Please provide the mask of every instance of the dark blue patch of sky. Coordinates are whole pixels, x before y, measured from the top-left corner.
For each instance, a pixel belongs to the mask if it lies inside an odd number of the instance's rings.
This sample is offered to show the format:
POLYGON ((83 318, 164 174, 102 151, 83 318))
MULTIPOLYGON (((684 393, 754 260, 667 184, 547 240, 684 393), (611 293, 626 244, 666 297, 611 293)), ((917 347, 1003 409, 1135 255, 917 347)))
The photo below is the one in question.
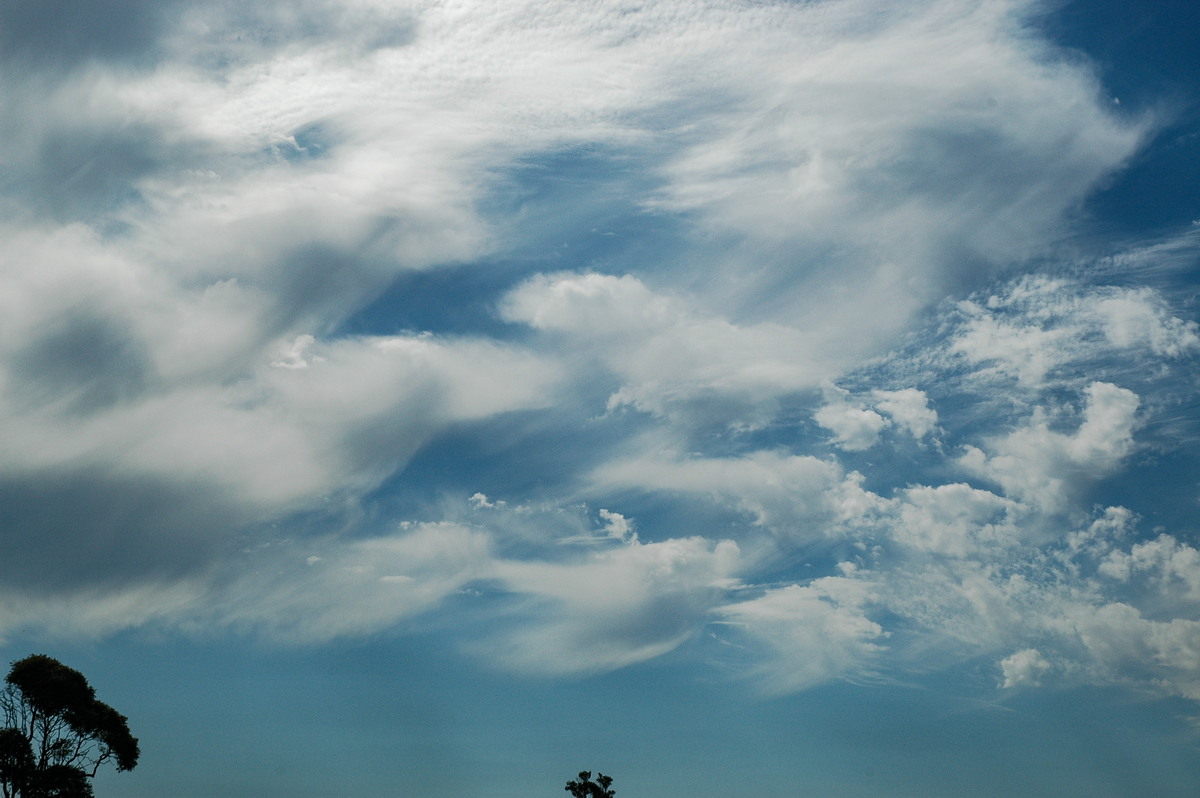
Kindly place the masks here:
POLYGON ((1086 209, 1102 237, 1169 233, 1200 219, 1200 13, 1200 5, 1192 0, 1164 0, 1153 2, 1100 2, 1073 0, 1045 19, 1045 28, 1053 41, 1083 53, 1097 67, 1104 89, 1113 97, 1116 112, 1134 114, 1152 113, 1163 121, 1150 142, 1112 182, 1088 201, 1086 209))

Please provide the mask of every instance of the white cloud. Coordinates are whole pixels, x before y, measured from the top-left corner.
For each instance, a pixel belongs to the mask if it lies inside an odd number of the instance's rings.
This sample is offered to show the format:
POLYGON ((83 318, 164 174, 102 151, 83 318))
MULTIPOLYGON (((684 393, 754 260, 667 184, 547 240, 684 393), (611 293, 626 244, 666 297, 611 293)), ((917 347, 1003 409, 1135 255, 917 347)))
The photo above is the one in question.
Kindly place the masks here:
POLYGON ((605 522, 602 531, 610 537, 619 540, 627 542, 637 542, 638 537, 631 522, 621 514, 601 508, 599 512, 600 518, 605 522))
POLYGON ((1156 593, 1163 597, 1174 596, 1190 601, 1200 602, 1200 551, 1163 533, 1153 540, 1133 544, 1129 551, 1113 551, 1101 562, 1099 569, 1101 573, 1122 581, 1127 581, 1140 576, 1148 578, 1156 593))
POLYGON ((774 452, 756 452, 745 457, 725 458, 679 457, 669 451, 605 464, 590 475, 592 490, 628 489, 658 492, 679 492, 706 495, 717 501, 737 508, 751 515, 755 524, 769 528, 786 539, 808 541, 824 538, 842 523, 869 514, 881 505, 878 497, 863 490, 859 475, 845 473, 835 462, 807 456, 790 456, 774 452))
POLYGON ((935 487, 916 486, 905 489, 895 504, 892 534, 895 539, 918 550, 933 552, 952 557, 979 556, 984 549, 1004 548, 1018 544, 1020 538, 1020 529, 1014 517, 1019 515, 1019 508, 1014 502, 964 484, 952 484, 935 487))
POLYGON ((589 273, 581 274, 539 275, 516 289, 505 297, 501 312, 506 318, 530 324, 535 328, 557 332, 580 333, 603 338, 628 334, 641 336, 677 324, 687 312, 679 301, 655 295, 638 279, 632 275, 616 276, 589 273))
POLYGON ((843 449, 849 451, 860 451, 870 448, 878 441, 879 435, 886 423, 882 416, 870 409, 857 408, 843 404, 833 405, 827 404, 814 414, 815 420, 823 427, 835 433, 833 443, 843 449))
MULTIPOLYGON (((893 502, 892 511, 875 516, 905 548, 861 547, 861 565, 842 564, 843 576, 830 578, 857 609, 871 610, 862 620, 894 619, 881 627, 888 635, 887 645, 862 659, 873 667, 936 670, 983 655, 995 657, 1002 673, 1002 688, 1038 687, 1052 675, 1055 684, 1135 685, 1158 694, 1200 697, 1200 623, 1196 619, 1196 552, 1167 535, 1148 541, 1126 543, 1136 522, 1126 508, 1108 507, 1086 526, 1050 542, 1017 544, 1023 527, 990 522, 988 508, 1000 521, 1010 520, 1020 506, 963 486, 912 487, 893 502)), ((789 671, 786 661, 764 664, 761 674, 786 681, 789 671)), ((843 651, 842 643, 835 640, 832 650, 843 651)))
POLYGON ((847 451, 863 451, 877 444, 883 431, 894 426, 919 439, 931 434, 936 429, 937 414, 928 404, 928 398, 924 392, 912 388, 895 391, 873 390, 868 397, 853 397, 851 393, 827 383, 824 387, 825 404, 814 413, 814 420, 822 427, 834 433, 833 444, 847 451))
POLYGON ((472 646, 490 660, 520 671, 542 673, 566 673, 610 670, 666 654, 697 633, 711 609, 734 584, 740 565, 739 548, 731 540, 713 544, 701 538, 681 538, 645 544, 632 541, 624 546, 590 554, 585 560, 565 563, 504 561, 495 563, 494 574, 508 589, 525 598, 513 628, 472 646))
POLYGON ((169 581, 145 580, 133 585, 106 584, 98 588, 58 591, 50 595, 13 588, 0 590, 0 642, 23 633, 49 634, 65 638, 96 640, 130 629, 158 624, 175 624, 208 598, 207 584, 203 580, 173 579, 169 581))
POLYGON ((473 505, 479 508, 493 508, 506 504, 502 501, 496 502, 491 501, 485 494, 478 492, 469 497, 469 500, 473 505))
POLYGON ((1170 315, 1160 298, 1149 289, 1136 289, 1097 301, 1094 311, 1109 340, 1113 345, 1124 348, 1148 345, 1153 354, 1172 358, 1200 348, 1200 337, 1197 324, 1170 315))
POLYGON ((1022 385, 1041 386, 1049 371, 1068 358, 1062 347, 1066 334, 1060 330, 1047 330, 1029 323, 1019 327, 998 321, 977 305, 970 301, 961 303, 960 308, 969 319, 962 334, 954 342, 952 351, 960 352, 974 363, 995 361, 1000 369, 1015 376, 1022 385))
POLYGON ((480 341, 441 341, 424 337, 392 337, 375 339, 349 339, 317 348, 306 369, 277 369, 264 364, 233 385, 182 384, 153 390, 83 417, 64 418, 56 405, 25 409, 0 420, 0 428, 7 429, 7 454, 1 469, 12 475, 71 464, 106 462, 119 457, 118 474, 152 473, 166 478, 218 485, 269 516, 316 503, 327 493, 370 486, 404 463, 420 445, 447 424, 544 404, 554 376, 536 358, 480 341))
POLYGON ((876 390, 871 393, 876 403, 876 409, 887 415, 895 425, 905 430, 914 437, 919 439, 932 434, 937 428, 937 412, 929 406, 928 398, 925 392, 912 388, 893 391, 876 390))
MULTIPOLYGON (((285 640, 317 641, 390 629, 476 587, 510 613, 477 649, 520 671, 567 673, 612 669, 672 652, 715 617, 765 653, 757 673, 768 690, 785 691, 866 673, 888 657, 928 667, 928 651, 954 647, 1000 660, 1006 686, 1033 685, 1061 663, 1102 678, 1150 679, 1195 696, 1200 568, 1193 548, 1169 536, 1116 549, 1117 531, 1134 525, 1117 511, 1073 534, 1046 515, 1081 517, 1073 500, 1087 480, 1116 473, 1134 449, 1140 399, 1117 378, 1077 377, 1103 356, 1179 361, 1200 351, 1200 334, 1157 293, 1034 277, 964 301, 928 363, 932 378, 853 394, 831 388, 815 417, 842 450, 864 452, 898 434, 942 438, 938 411, 957 413, 946 375, 966 363, 973 386, 1016 379, 1015 412, 1044 408, 1005 435, 989 417, 957 467, 996 487, 919 482, 953 469, 928 445, 911 474, 851 473, 796 430, 796 397, 876 360, 930 303, 960 297, 1061 240, 1079 203, 1134 152, 1150 124, 1113 116, 1085 64, 1061 57, 1026 26, 1027 2, 836 0, 814 3, 670 0, 573 4, 314 1, 188 5, 163 36, 152 68, 90 60, 53 76, 13 76, 1 86, 5 226, 0 232, 0 488, 32 508, 5 532, 5 560, 30 589, 6 584, 0 603, 0 632, 41 627, 86 635, 146 624, 243 629, 285 640), (309 537, 289 514, 358 503, 442 432, 509 412, 543 408, 600 380, 611 388, 608 409, 635 408, 646 418, 561 406, 551 446, 572 449, 584 424, 625 422, 648 435, 578 457, 546 512, 473 494, 474 510, 372 536, 309 537), (438 334, 346 335, 346 323, 400 277, 452 266, 463 282, 488 274, 469 301, 496 302, 515 342, 438 334), (610 208, 622 236, 649 219, 671 232, 607 252, 530 251, 520 242, 571 240, 595 220, 546 221, 527 175, 576 158, 595 162, 567 206, 613 171, 634 175, 610 208), (719 543, 667 519, 635 524, 611 508, 617 490, 702 498, 745 515, 719 543), (739 601, 729 592, 762 569, 778 580, 779 554, 806 565, 838 547, 864 565, 739 601), (1058 408, 1040 391, 1062 387, 1087 393, 1083 411, 1058 408), (59 508, 72 502, 79 532, 56 529, 59 508), (234 535, 250 540, 244 556, 229 557, 234 535)), ((513 484, 525 442, 508 437, 495 460, 513 484)))
POLYGON ((280 359, 271 363, 272 367, 293 369, 308 368, 309 364, 308 350, 314 345, 316 339, 311 335, 305 334, 296 337, 291 344, 286 346, 285 350, 281 353, 280 359))
POLYGON ((772 693, 792 692, 837 679, 860 675, 869 670, 881 649, 878 641, 885 636, 882 627, 864 616, 861 607, 863 596, 853 581, 840 577, 827 577, 803 586, 793 585, 770 591, 757 598, 720 607, 718 616, 768 651, 765 661, 754 667, 752 674, 766 691, 772 693))
POLYGON ((1004 679, 1001 685, 1004 689, 1026 686, 1040 687, 1042 678, 1050 671, 1052 666, 1037 649, 1023 649, 1002 660, 1000 664, 1004 679))
POLYGON ((1027 425, 1004 437, 988 441, 989 453, 971 446, 958 461, 967 471, 997 482, 1010 497, 1029 502, 1049 512, 1061 511, 1067 508, 1073 493, 1082 482, 1110 474, 1131 451, 1139 399, 1133 392, 1115 385, 1096 382, 1086 388, 1087 404, 1083 412, 1083 421, 1072 436, 1053 431, 1045 413, 1039 408, 1027 425))
POLYGON ((849 392, 827 386, 825 393, 826 403, 814 413, 814 419, 822 427, 834 433, 833 444, 847 451, 863 451, 878 443, 880 434, 888 422, 883 416, 873 410, 856 405, 850 401, 849 392))
POLYGON ((184 625, 219 625, 248 630, 291 643, 311 643, 378 632, 428 610, 473 581, 490 574, 492 559, 489 537, 481 531, 450 523, 430 523, 402 529, 391 535, 356 541, 320 540, 306 542, 282 541, 245 553, 244 572, 230 584, 219 585, 219 594, 185 615, 184 625))
POLYGON ((831 368, 809 345, 799 331, 774 323, 739 326, 720 318, 695 313, 684 298, 656 295, 634 276, 616 277, 591 273, 541 275, 518 287, 505 298, 501 308, 506 319, 530 324, 541 331, 569 334, 573 352, 587 352, 610 368, 625 384, 609 399, 609 409, 626 405, 657 414, 674 416, 726 416, 728 423, 759 424, 769 420, 778 396, 815 385, 831 368))
POLYGON ((1096 474, 1109 473, 1131 451, 1133 444, 1133 432, 1136 425, 1135 414, 1141 401, 1133 392, 1115 385, 1096 382, 1087 387, 1087 403, 1083 423, 1067 444, 1067 453, 1076 462, 1085 465, 1096 474))
POLYGON ((1067 620, 1086 648, 1093 679, 1102 682, 1127 682, 1156 684, 1159 690, 1200 701, 1200 622, 1192 618, 1173 618, 1169 620, 1154 620, 1146 618, 1137 608, 1121 602, 1112 602, 1101 605, 1075 608, 1067 620))
POLYGON ((1037 389, 1062 380, 1075 367, 1130 350, 1145 351, 1148 356, 1170 360, 1184 357, 1200 349, 1197 324, 1174 316, 1161 295, 1151 289, 1108 286, 1086 286, 1072 280, 1030 276, 1018 280, 994 292, 958 304, 963 318, 949 350, 965 357, 971 364, 984 365, 983 375, 991 371, 1016 378, 1021 387, 1037 389))
MULTIPOLYGON (((924 302, 940 298, 951 273, 970 281, 969 263, 1021 260, 1053 239, 1067 215, 1101 177, 1122 163, 1138 144, 1144 130, 1116 120, 1099 101, 1092 77, 1076 65, 1050 56, 1036 38, 1019 33, 1028 4, 1003 2, 983 5, 950 1, 904 5, 864 2, 822 4, 778 21, 775 32, 731 32, 728 46, 748 68, 733 70, 714 86, 750 100, 753 112, 714 118, 665 169, 668 182, 655 206, 699 214, 707 224, 750 240, 761 260, 774 260, 783 240, 791 245, 776 267, 795 275, 786 285, 787 301, 781 301, 779 283, 746 281, 745 271, 770 272, 756 258, 732 278, 712 277, 727 304, 762 305, 802 317, 807 325, 856 336, 853 347, 885 340, 924 302), (796 257, 802 258, 804 272, 795 276, 796 257), (807 43, 800 53, 792 44, 799 39, 807 43)), ((821 343, 837 346, 834 336, 821 343)))

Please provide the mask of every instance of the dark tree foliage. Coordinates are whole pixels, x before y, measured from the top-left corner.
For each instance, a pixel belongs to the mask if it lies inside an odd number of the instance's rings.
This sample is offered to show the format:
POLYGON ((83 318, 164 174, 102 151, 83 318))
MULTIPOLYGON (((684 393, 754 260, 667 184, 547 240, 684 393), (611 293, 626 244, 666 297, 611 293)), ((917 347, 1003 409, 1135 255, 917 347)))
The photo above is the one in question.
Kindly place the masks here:
POLYGON ((92 798, 91 780, 102 765, 111 762, 118 771, 130 770, 136 766, 139 755, 138 741, 129 731, 126 717, 95 698, 95 692, 82 674, 45 655, 33 655, 13 663, 0 694, 0 709, 5 727, 0 728, 0 788, 3 798, 92 798))
POLYGON ((578 774, 578 779, 567 782, 565 789, 575 798, 614 798, 615 790, 611 789, 612 777, 598 773, 595 781, 591 780, 591 771, 583 771, 578 774))

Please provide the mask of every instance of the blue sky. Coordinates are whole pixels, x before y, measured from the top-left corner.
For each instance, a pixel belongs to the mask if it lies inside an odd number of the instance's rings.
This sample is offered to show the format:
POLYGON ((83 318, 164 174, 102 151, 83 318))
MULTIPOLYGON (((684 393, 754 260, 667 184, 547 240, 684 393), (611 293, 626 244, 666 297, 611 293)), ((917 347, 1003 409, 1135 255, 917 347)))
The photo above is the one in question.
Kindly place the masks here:
POLYGON ((143 741, 139 768, 97 778, 98 795, 498 798, 555 794, 580 769, 604 770, 628 798, 846 796, 1185 796, 1200 779, 1200 457, 1200 194, 1200 14, 1192 4, 934 0, 482 2, 40 2, 9 0, 0 18, 0 651, 10 660, 43 651, 83 671, 143 741))

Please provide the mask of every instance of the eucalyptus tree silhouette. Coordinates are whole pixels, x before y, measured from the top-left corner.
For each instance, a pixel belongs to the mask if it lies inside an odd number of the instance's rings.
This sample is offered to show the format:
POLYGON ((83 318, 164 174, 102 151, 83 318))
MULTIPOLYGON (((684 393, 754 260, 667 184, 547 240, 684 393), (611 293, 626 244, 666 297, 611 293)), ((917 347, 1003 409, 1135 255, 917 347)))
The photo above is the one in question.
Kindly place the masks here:
POLYGON ((611 798, 615 797, 615 792, 611 787, 613 778, 598 772, 595 782, 591 780, 591 771, 583 771, 578 774, 578 779, 567 782, 565 789, 575 798, 611 798))
POLYGON ((3 714, 4 727, 0 729, 0 792, 4 798, 90 798, 93 794, 90 781, 104 764, 112 762, 118 771, 130 770, 136 766, 139 755, 138 741, 129 731, 126 717, 95 697, 95 691, 81 673, 45 655, 32 655, 13 663, 0 694, 0 710, 3 714))

